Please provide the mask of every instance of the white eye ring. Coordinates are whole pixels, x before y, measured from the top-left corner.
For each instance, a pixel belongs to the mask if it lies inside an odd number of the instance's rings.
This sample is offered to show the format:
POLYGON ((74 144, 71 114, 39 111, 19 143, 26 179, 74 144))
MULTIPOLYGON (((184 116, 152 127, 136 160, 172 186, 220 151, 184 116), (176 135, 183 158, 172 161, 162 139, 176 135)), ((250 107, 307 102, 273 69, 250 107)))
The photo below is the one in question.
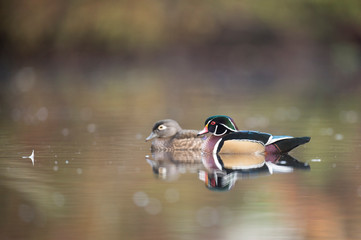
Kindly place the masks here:
POLYGON ((163 130, 167 128, 165 125, 160 125, 159 127, 158 125, 158 130, 163 130))

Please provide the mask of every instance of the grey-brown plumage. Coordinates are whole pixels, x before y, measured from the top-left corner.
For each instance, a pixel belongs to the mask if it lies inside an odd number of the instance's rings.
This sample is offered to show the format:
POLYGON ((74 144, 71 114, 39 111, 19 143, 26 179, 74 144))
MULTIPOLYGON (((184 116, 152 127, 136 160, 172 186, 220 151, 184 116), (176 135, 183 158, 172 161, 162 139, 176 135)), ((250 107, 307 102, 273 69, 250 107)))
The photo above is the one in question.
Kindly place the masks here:
POLYGON ((161 120, 155 123, 152 130, 151 134, 146 138, 146 142, 153 139, 151 147, 151 151, 162 151, 185 150, 200 150, 202 146, 203 140, 202 136, 197 136, 198 132, 197 130, 186 130, 182 129, 178 123, 174 120, 168 119, 164 119, 166 120, 161 120))

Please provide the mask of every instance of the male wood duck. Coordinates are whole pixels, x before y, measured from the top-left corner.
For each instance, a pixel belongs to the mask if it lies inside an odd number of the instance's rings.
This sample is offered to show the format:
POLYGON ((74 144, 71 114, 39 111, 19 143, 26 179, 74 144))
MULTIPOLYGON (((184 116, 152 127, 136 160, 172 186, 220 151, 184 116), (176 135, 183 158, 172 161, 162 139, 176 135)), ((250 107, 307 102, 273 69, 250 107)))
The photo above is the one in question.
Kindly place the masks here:
POLYGON ((153 127, 151 134, 146 138, 146 142, 153 139, 151 147, 151 151, 163 151, 186 150, 201 150, 204 140, 203 136, 199 136, 197 130, 188 130, 182 129, 178 123, 174 120, 168 119, 164 119, 166 120, 161 120, 156 122, 153 127))
POLYGON ((217 116, 212 116, 206 119, 204 129, 197 134, 202 135, 210 132, 212 135, 207 138, 202 147, 202 152, 208 153, 219 154, 227 153, 230 154, 248 154, 257 153, 280 154, 288 152, 300 145, 310 141, 310 137, 275 136, 270 134, 256 131, 239 131, 238 128, 232 118, 222 115, 215 115, 217 116))

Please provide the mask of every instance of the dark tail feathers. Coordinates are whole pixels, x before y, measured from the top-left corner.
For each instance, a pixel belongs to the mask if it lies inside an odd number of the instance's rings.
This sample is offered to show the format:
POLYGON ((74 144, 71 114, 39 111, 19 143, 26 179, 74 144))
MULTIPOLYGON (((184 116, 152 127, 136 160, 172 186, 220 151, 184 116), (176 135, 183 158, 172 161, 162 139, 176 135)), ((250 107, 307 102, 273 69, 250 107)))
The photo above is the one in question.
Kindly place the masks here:
POLYGON ((272 144, 273 145, 277 146, 276 147, 280 152, 281 153, 286 153, 290 151, 298 146, 306 143, 310 141, 311 138, 309 137, 298 137, 294 138, 284 139, 272 144))

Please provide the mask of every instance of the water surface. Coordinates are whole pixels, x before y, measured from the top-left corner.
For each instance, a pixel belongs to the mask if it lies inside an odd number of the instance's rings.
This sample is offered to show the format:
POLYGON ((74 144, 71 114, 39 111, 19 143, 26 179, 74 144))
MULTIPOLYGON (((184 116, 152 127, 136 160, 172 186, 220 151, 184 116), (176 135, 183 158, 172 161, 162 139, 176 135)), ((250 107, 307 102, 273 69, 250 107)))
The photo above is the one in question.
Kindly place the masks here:
POLYGON ((361 210, 360 149, 361 145, 359 95, 325 101, 316 97, 305 97, 305 91, 295 95, 287 93, 274 92, 261 94, 257 91, 240 90, 241 94, 235 94, 241 87, 233 82, 237 89, 227 87, 221 88, 222 83, 203 81, 196 83, 197 88, 189 87, 190 82, 166 81, 163 74, 147 76, 134 72, 126 75, 115 72, 98 72, 93 82, 69 81, 49 83, 49 78, 77 79, 85 76, 66 72, 38 77, 35 82, 10 81, 2 95, 7 102, 1 110, 0 133, 1 150, 0 155, 0 239, 240 239, 361 239, 361 210), (311 136, 311 142, 292 151, 290 156, 310 166, 309 171, 296 171, 285 174, 272 174, 239 179, 229 191, 210 191, 199 178, 200 172, 204 167, 200 161, 157 161, 150 152, 150 144, 144 141, 149 134, 155 121, 165 118, 174 118, 185 128, 202 130, 204 119, 213 114, 224 114, 232 116, 240 128, 269 132, 276 135, 311 136), (168 174, 154 171, 154 164, 161 164, 168 174), (34 164, 28 157, 33 149, 35 153, 34 164))

